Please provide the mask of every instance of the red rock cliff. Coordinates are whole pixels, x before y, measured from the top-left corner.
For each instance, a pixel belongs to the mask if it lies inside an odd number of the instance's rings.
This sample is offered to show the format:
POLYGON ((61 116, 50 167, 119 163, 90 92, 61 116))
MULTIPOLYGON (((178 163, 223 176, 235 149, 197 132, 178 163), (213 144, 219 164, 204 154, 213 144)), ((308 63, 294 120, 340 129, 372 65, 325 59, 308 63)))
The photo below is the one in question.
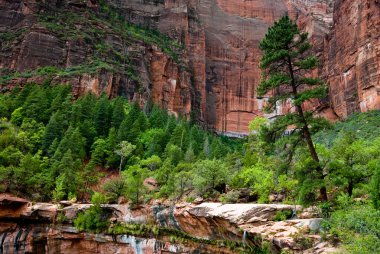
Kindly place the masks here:
POLYGON ((355 0, 347 1, 339 0, 335 1, 334 14, 334 26, 327 38, 325 44, 325 53, 324 57, 325 63, 323 71, 330 86, 330 92, 331 104, 335 111, 339 116, 344 117, 356 111, 366 111, 376 109, 380 109, 380 1, 376 0, 355 0))
MULTIPOLYGON (((260 60, 259 42, 276 19, 287 13, 309 34, 316 53, 320 58, 322 67, 315 73, 325 79, 330 86, 330 99, 323 102, 323 106, 330 106, 338 116, 345 117, 353 112, 380 108, 379 47, 380 4, 378 0, 353 1, 333 0, 154 0, 108 0, 109 4, 118 9, 129 22, 157 30, 184 44, 185 50, 180 56, 182 63, 177 63, 169 55, 158 48, 140 42, 128 47, 127 51, 134 52, 133 59, 134 68, 141 78, 140 86, 123 73, 104 71, 94 74, 85 74, 63 81, 73 84, 75 92, 80 93, 90 90, 97 92, 105 91, 111 96, 122 94, 131 99, 139 100, 143 103, 149 98, 174 113, 189 116, 192 111, 204 125, 220 132, 243 133, 248 132, 248 122, 258 115, 263 115, 262 108, 264 102, 256 98, 255 91, 260 79, 258 64, 260 60)), ((28 31, 21 36, 17 43, 2 45, 1 66, 17 70, 23 70, 46 65, 67 66, 78 64, 86 59, 91 52, 91 47, 84 45, 83 41, 59 39, 36 24, 34 12, 41 12, 34 0, 22 0, 12 1, 0 0, 0 27, 2 31, 26 26, 28 31)), ((49 0, 53 4, 73 8, 95 8, 97 1, 81 1, 77 0, 57 1, 49 0)), ((117 35, 111 33, 109 40, 121 50, 123 42, 117 35)), ((278 109, 278 114, 288 111, 288 107, 284 105, 278 109)))

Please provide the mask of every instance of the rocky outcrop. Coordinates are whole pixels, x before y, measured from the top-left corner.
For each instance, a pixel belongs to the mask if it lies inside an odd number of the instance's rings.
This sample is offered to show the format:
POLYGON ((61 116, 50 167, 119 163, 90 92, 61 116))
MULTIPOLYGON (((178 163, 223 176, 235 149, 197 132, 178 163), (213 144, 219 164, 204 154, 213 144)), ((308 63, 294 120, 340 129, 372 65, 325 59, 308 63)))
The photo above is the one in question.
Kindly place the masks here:
POLYGON ((68 254, 74 253, 89 254, 97 253, 106 254, 110 253, 121 254, 129 253, 132 254, 146 254, 185 253, 210 253, 231 254, 235 253, 223 248, 217 248, 211 245, 171 243, 169 238, 164 238, 159 240, 155 238, 143 238, 126 235, 114 235, 98 234, 80 233, 74 227, 66 226, 60 226, 50 227, 46 225, 23 225, 12 228, 8 228, 6 232, 0 232, 1 248, 2 253, 11 254, 18 254, 31 253, 40 254, 44 253, 49 254, 57 254, 55 253, 68 254))
POLYGON ((248 244, 257 244, 255 239, 259 239, 271 243, 274 252, 284 250, 290 250, 294 253, 329 253, 336 252, 337 249, 328 244, 320 244, 323 242, 318 234, 320 228, 321 218, 296 219, 295 213, 303 209, 299 206, 271 204, 234 204, 204 203, 199 205, 176 210, 176 218, 182 230, 199 237, 220 237, 235 240, 239 238, 248 244), (282 213, 294 214, 290 220, 276 221, 277 216, 282 213), (302 245, 302 239, 306 239, 308 245, 302 245))
MULTIPOLYGON (((110 221, 131 224, 149 224, 184 232, 190 236, 211 241, 220 240, 227 240, 253 246, 261 246, 262 241, 270 243, 275 253, 285 249, 298 253, 328 253, 337 250, 329 244, 323 242, 318 234, 321 218, 306 218, 305 214, 311 214, 310 211, 304 211, 302 219, 278 220, 280 214, 295 215, 296 211, 301 212, 302 208, 298 206, 269 204, 230 204, 210 203, 194 204, 184 203, 175 205, 148 205, 133 209, 127 204, 101 206, 108 212, 110 221)), ((163 252, 168 251, 176 253, 193 253, 194 250, 199 249, 206 253, 234 253, 234 251, 220 246, 195 242, 179 243, 174 244, 168 235, 157 236, 148 238, 123 235, 91 234, 79 232, 72 226, 73 221, 77 214, 89 208, 91 204, 72 204, 68 202, 64 202, 59 205, 40 203, 33 204, 23 199, 7 195, 0 195, 0 202, 0 244, 6 253, 13 253, 17 249, 32 253, 104 253, 111 249, 118 253, 154 253, 154 250, 163 252), (45 248, 46 252, 38 252, 41 248, 45 248)))

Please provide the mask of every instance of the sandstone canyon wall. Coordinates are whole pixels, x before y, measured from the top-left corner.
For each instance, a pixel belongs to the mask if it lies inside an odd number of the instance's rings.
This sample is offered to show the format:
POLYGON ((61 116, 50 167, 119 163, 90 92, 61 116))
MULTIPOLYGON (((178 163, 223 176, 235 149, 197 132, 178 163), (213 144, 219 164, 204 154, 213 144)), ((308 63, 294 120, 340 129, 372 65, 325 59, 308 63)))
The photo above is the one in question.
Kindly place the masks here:
MULTIPOLYGON (((238 0, 108 0, 109 4, 119 10, 125 19, 132 23, 160 31, 184 45, 184 50, 180 55, 181 63, 176 62, 166 53, 159 48, 141 43, 135 43, 126 50, 137 52, 133 56, 134 69, 143 78, 139 87, 132 80, 121 73, 111 73, 106 71, 93 75, 84 75, 64 81, 73 85, 78 94, 90 90, 97 92, 105 91, 111 96, 118 94, 145 103, 149 98, 174 113, 189 117, 192 112, 200 122, 209 128, 229 134, 248 133, 248 122, 258 115, 263 115, 262 109, 265 101, 256 97, 256 88, 260 80, 260 72, 258 66, 260 59, 259 43, 268 29, 278 18, 287 13, 309 34, 322 67, 314 73, 320 76, 330 85, 330 97, 323 101, 315 102, 313 106, 322 110, 329 108, 328 117, 345 117, 353 112, 380 109, 380 60, 379 43, 380 3, 376 0, 238 0)), ((27 24, 31 28, 16 44, 9 46, 11 50, 3 50, 0 59, 1 67, 19 70, 46 65, 69 66, 84 60, 91 49, 79 41, 70 41, 59 39, 35 24, 34 13, 42 11, 32 7, 37 4, 32 0, 22 0, 12 1, 0 0, 0 25, 2 31, 27 24)), ((54 4, 70 6, 77 8, 95 8, 98 1, 58 1, 48 0, 54 4)), ((110 39, 121 51, 123 42, 114 35, 110 39)), ((281 105, 275 114, 280 114, 289 110, 288 105, 281 105)))
POLYGON ((337 114, 342 117, 345 117, 353 112, 380 109, 380 1, 376 0, 359 0, 345 1, 339 0, 335 2, 334 13, 334 27, 328 35, 325 42, 324 57, 325 63, 323 71, 330 86, 330 92, 331 104, 337 114))

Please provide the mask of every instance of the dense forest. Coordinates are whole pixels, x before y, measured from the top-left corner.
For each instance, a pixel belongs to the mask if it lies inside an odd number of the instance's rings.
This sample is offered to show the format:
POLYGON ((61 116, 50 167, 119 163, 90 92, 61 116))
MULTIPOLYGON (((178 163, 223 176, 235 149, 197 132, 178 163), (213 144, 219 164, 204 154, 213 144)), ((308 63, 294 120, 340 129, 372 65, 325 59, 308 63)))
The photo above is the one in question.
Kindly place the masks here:
POLYGON ((137 103, 129 104, 124 98, 118 97, 110 101, 104 94, 98 98, 91 94, 83 96, 74 101, 70 93, 70 86, 46 86, 30 85, 19 91, 15 90, 8 94, 1 95, 2 136, 1 147, 1 191, 10 192, 36 200, 49 201, 75 198, 79 200, 85 199, 92 195, 91 190, 105 176, 121 172, 122 177, 113 179, 105 182, 103 188, 110 202, 116 202, 118 197, 125 194, 136 203, 155 197, 178 198, 186 191, 195 186, 197 193, 210 194, 228 180, 227 168, 233 161, 233 151, 241 151, 241 142, 218 137, 185 120, 172 116, 152 104, 146 105, 142 111, 137 103), (143 180, 150 177, 154 179, 151 191, 144 189, 143 180), (230 153, 230 161, 219 161, 230 153))
POLYGON ((262 203, 281 202, 293 204, 318 205, 326 218, 325 229, 346 242, 350 248, 363 251, 367 248, 374 250, 380 247, 379 232, 380 179, 380 112, 376 111, 363 114, 354 114, 344 122, 326 126, 313 136, 324 169, 329 201, 319 202, 318 189, 321 183, 308 173, 310 158, 303 145, 294 149, 290 144, 291 135, 282 135, 273 142, 272 125, 264 118, 257 118, 250 123, 251 135, 246 140, 233 140, 217 136, 184 119, 174 117, 152 104, 148 104, 142 109, 136 104, 131 104, 121 97, 110 100, 104 95, 98 97, 88 94, 74 100, 68 86, 30 85, 0 96, 1 123, 0 144, 0 192, 9 192, 37 201, 63 200, 67 199, 82 201, 89 200, 93 194, 105 202, 113 203, 124 197, 136 204, 159 198, 192 202, 196 197, 229 203, 257 200, 262 203))

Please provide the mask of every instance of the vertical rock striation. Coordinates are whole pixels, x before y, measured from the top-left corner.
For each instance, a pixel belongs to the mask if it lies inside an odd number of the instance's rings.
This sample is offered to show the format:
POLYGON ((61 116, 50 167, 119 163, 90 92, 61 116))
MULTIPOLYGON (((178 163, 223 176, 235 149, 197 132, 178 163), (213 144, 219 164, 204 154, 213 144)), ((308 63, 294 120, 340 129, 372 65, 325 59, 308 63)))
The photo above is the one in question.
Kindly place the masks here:
MULTIPOLYGON (((263 115, 263 105, 266 99, 257 99, 255 92, 260 79, 259 63, 261 55, 258 44, 268 29, 278 18, 287 13, 295 20, 301 28, 309 33, 315 52, 321 61, 321 68, 313 73, 324 79, 330 86, 330 95, 327 100, 314 102, 307 106, 322 109, 328 118, 345 117, 353 112, 380 109, 380 66, 379 32, 380 22, 380 4, 378 0, 351 1, 335 0, 153 0, 108 0, 107 2, 121 13, 126 20, 137 25, 157 30, 184 45, 184 51, 179 55, 180 61, 175 61, 172 56, 158 47, 138 41, 128 44, 116 34, 108 32, 106 41, 120 52, 129 51, 133 68, 140 78, 140 84, 124 73, 106 70, 95 73, 86 73, 70 78, 55 77, 56 83, 71 83, 76 94, 92 91, 98 94, 105 91, 109 96, 123 95, 132 100, 146 102, 149 98, 174 114, 180 114, 188 117, 192 114, 202 123, 210 129, 229 134, 243 134, 248 132, 248 124, 255 116, 263 115)), ((17 37, 13 40, 2 42, 0 54, 0 68, 6 68, 20 72, 44 66, 55 66, 65 68, 82 64, 93 54, 94 49, 84 40, 59 38, 40 25, 37 15, 46 12, 39 1, 29 0, 18 0, 14 1, 0 0, 0 32, 12 32, 17 37)), ((45 2, 62 10, 84 10, 97 8, 98 1, 67 0, 63 1, 50 0, 45 2)), ((13 84, 42 81, 33 77, 28 79, 16 79, 13 84)), ((292 110, 285 104, 279 107, 277 115, 292 110)))
POLYGON ((323 71, 330 86, 330 95, 332 107, 340 117, 345 117, 354 112, 360 111, 364 112, 369 110, 380 109, 380 2, 376 0, 356 0, 348 1, 336 0, 334 10, 334 27, 325 42, 325 63, 323 71))

